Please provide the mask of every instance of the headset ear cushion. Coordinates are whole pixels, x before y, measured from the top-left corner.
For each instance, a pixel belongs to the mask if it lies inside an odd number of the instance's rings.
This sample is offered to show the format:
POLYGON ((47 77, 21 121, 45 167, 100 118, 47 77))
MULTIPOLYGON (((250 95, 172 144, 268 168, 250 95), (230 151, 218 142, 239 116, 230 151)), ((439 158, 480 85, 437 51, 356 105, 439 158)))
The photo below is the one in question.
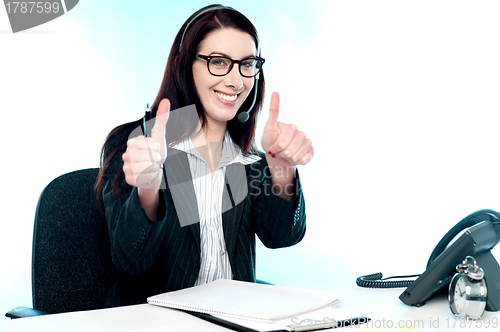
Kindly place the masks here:
POLYGON ((500 214, 495 211, 487 209, 483 209, 475 212, 469 215, 456 224, 452 229, 450 229, 437 245, 431 254, 427 264, 427 268, 431 265, 438 256, 444 251, 452 239, 464 229, 471 227, 480 222, 487 220, 492 221, 496 221, 500 220, 500 214))

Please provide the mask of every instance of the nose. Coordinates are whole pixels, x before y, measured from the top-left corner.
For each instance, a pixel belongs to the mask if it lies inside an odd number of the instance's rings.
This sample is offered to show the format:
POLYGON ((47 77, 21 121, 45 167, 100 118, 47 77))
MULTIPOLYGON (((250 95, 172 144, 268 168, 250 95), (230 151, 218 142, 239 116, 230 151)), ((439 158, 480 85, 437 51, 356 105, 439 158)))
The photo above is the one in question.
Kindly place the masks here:
POLYGON ((226 86, 231 87, 236 90, 240 90, 242 88, 243 84, 243 80, 238 68, 239 64, 234 64, 233 68, 231 70, 225 77, 225 82, 226 86))

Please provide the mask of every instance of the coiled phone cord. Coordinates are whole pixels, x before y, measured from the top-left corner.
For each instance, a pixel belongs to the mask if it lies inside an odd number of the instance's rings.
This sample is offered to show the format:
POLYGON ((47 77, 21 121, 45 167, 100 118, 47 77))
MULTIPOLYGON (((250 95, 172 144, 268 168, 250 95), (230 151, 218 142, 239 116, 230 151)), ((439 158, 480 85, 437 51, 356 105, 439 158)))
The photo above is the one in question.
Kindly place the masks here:
POLYGON ((419 277, 419 274, 416 275, 398 276, 389 277, 382 279, 383 276, 381 272, 377 273, 361 276, 356 279, 356 283, 358 287, 373 288, 392 288, 407 287, 416 280, 408 280, 390 281, 387 279, 400 278, 406 278, 419 277))

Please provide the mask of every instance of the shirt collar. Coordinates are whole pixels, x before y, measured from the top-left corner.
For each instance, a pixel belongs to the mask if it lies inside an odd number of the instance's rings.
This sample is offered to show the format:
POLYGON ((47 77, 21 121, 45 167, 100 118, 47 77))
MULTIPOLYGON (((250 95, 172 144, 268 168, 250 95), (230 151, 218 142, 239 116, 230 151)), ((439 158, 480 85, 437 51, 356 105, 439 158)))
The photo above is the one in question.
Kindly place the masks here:
MULTIPOLYGON (((254 154, 247 155, 243 155, 238 145, 234 143, 227 129, 224 136, 222 156, 217 168, 224 167, 231 164, 236 163, 240 163, 244 165, 251 164, 261 159, 261 157, 254 154)), ((173 149, 179 150, 203 160, 201 155, 194 146, 190 137, 188 137, 182 141, 170 147, 173 149)))

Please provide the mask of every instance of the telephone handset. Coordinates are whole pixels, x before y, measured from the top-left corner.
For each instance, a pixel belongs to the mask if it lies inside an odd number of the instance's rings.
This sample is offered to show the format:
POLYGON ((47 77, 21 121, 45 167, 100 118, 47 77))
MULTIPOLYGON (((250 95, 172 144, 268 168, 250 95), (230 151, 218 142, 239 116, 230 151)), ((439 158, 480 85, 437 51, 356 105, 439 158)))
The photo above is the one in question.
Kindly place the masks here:
MULTIPOLYGON (((423 306, 428 300, 442 291, 447 290, 451 279, 455 273, 456 266, 462 262, 466 256, 474 256, 478 266, 484 268, 484 277, 487 287, 488 294, 486 304, 486 311, 500 311, 500 267, 490 251, 500 240, 500 213, 485 209, 473 213, 466 217, 458 223, 442 238, 433 251, 428 261, 426 271, 415 280, 405 280, 398 282, 381 279, 382 274, 376 274, 359 277, 355 282, 362 287, 384 288, 401 287, 408 287, 399 297, 403 303, 414 306, 423 306)), ((415 276, 402 276, 406 278, 415 276)))

